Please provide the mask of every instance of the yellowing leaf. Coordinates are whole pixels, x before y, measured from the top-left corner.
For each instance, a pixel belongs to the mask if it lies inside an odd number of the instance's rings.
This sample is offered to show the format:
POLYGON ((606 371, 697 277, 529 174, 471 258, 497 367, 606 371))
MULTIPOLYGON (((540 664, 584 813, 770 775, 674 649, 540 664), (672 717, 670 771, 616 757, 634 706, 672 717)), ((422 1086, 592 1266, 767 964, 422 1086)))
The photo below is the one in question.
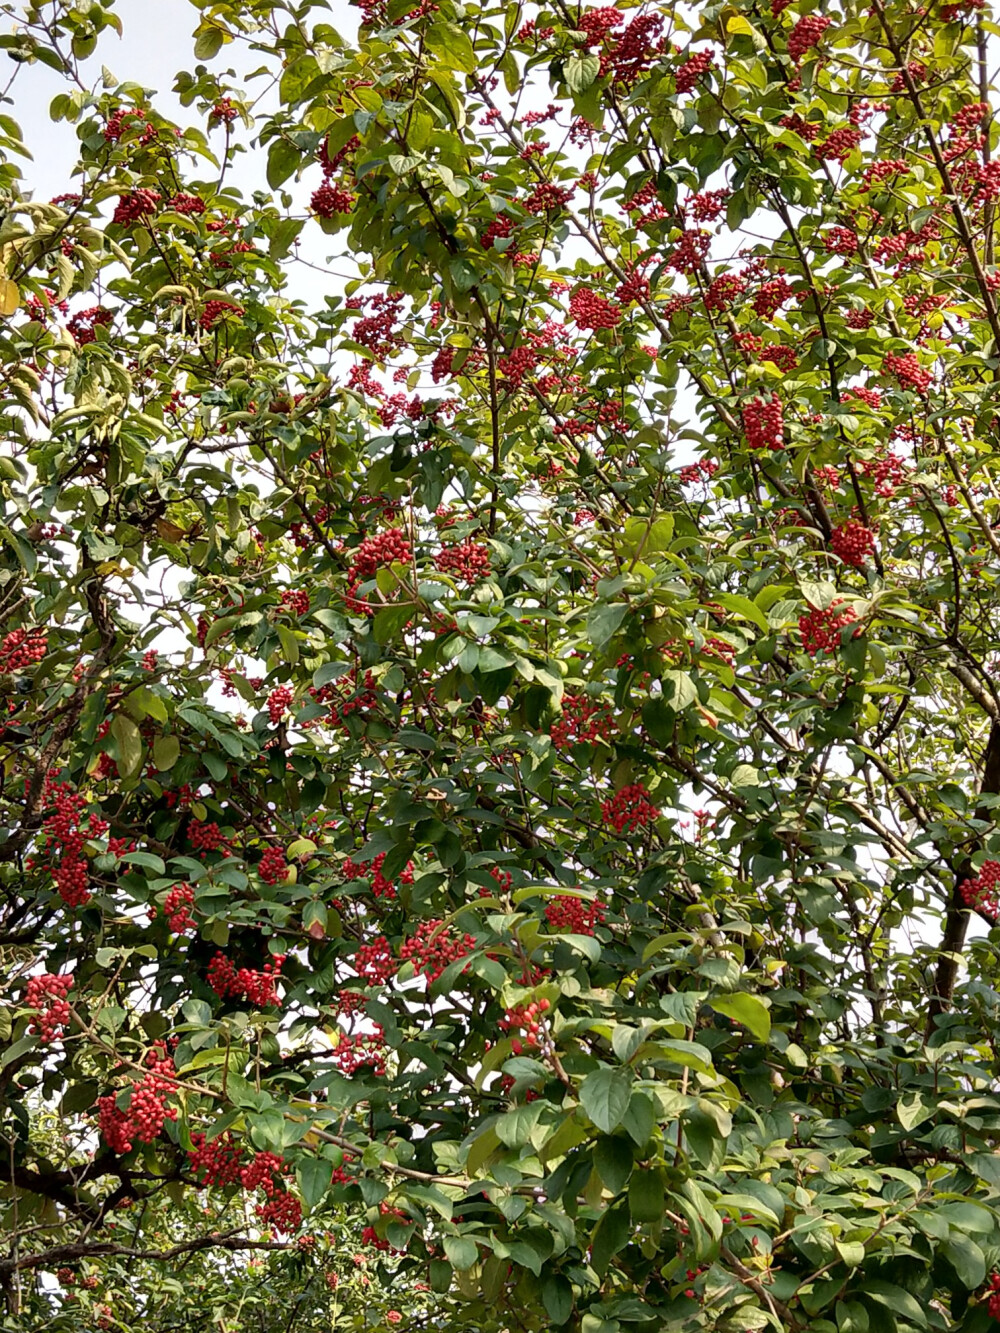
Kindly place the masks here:
POLYGON ((16 284, 9 279, 3 277, 0 281, 0 314, 8 317, 14 314, 20 303, 20 293, 16 284))

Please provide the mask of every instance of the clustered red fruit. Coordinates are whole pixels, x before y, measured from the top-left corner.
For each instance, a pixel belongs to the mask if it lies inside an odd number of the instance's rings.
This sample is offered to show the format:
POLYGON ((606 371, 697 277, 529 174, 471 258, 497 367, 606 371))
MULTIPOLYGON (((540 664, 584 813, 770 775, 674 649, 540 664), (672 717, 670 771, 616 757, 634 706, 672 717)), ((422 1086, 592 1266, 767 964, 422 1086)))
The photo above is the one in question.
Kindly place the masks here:
POLYGON ((206 302, 199 320, 200 327, 206 331, 210 331, 218 324, 220 320, 231 314, 236 317, 241 316, 245 313, 243 306, 219 299, 213 299, 206 302))
POLYGON ((743 423, 747 447, 755 450, 765 448, 775 451, 784 449, 784 427, 782 403, 777 394, 772 393, 770 399, 754 398, 743 408, 743 423))
POLYGON ((351 1077, 361 1068, 369 1069, 375 1077, 385 1076, 387 1049, 381 1025, 375 1024, 372 1032, 339 1033, 337 1045, 332 1053, 334 1062, 344 1077, 351 1077))
POLYGON ((301 617, 309 613, 310 607, 310 596, 305 590, 286 590, 281 593, 280 600, 281 606, 297 616, 301 617))
POLYGON ((231 851, 228 841, 223 834, 217 822, 205 822, 198 820, 192 820, 188 826, 187 835, 192 847, 199 852, 200 859, 204 860, 209 852, 218 851, 225 858, 230 857, 231 851))
POLYGON ((151 189, 141 188, 120 196, 112 218, 113 222, 120 225, 129 226, 146 215, 154 212, 161 200, 160 193, 151 189))
POLYGON ((31 977, 28 981, 25 997, 25 1005, 37 1011, 29 1030, 38 1033, 41 1044, 48 1044, 62 1036, 63 1029, 69 1024, 71 1017, 71 1007, 66 997, 74 983, 73 973, 58 975, 48 973, 31 977))
POLYGON ((832 23, 832 19, 821 15, 811 14, 799 18, 789 35, 788 44, 788 53, 797 63, 809 49, 816 45, 825 31, 832 23))
POLYGON ((486 546, 471 539, 445 548, 435 557, 435 564, 438 570, 444 573, 450 573, 470 584, 488 576, 491 571, 490 553, 486 546))
POLYGON ((240 1181, 244 1150, 228 1130, 207 1142, 204 1132, 196 1131, 191 1134, 192 1149, 188 1151, 189 1166, 204 1187, 224 1187, 240 1181))
POLYGON ((963 881, 960 887, 961 898, 970 909, 978 911, 992 922, 996 922, 1000 913, 1000 861, 987 860, 982 865, 977 876, 963 881))
POLYGON ((715 59, 712 51, 704 51, 690 56, 675 72, 675 86, 677 94, 684 94, 692 90, 700 80, 715 64, 715 59))
POLYGON ((595 932, 595 927, 603 924, 606 913, 605 907, 600 901, 580 898, 565 893, 554 898, 546 905, 545 914, 549 926, 556 932, 593 936, 595 932))
POLYGON ((200 215, 206 211, 206 205, 203 199, 195 195, 184 193, 178 193, 168 200, 167 208, 184 215, 200 215))
POLYGON ((218 951, 209 965, 206 976, 209 985, 222 998, 244 998, 257 1009, 279 1004, 277 986, 285 955, 277 955, 259 971, 243 967, 237 970, 230 960, 218 951))
POLYGON ((843 226, 834 226, 825 234, 824 241, 826 250, 830 253, 846 257, 851 257, 857 252, 859 241, 857 234, 854 230, 843 226))
POLYGON ((892 375, 905 387, 911 387, 921 394, 925 394, 931 385, 933 377, 930 371, 919 366, 915 353, 911 352, 901 355, 889 352, 883 361, 882 372, 887 375, 892 375))
POLYGON ((360 945, 354 959, 354 967, 360 977, 377 985, 385 985, 398 971, 398 963, 384 935, 378 935, 368 943, 360 945))
POLYGON ((266 702, 267 709, 271 723, 277 725, 291 705, 294 696, 291 686, 279 686, 270 692, 266 702))
POLYGON ((650 802, 648 790, 641 783, 633 783, 624 787, 602 803, 602 817, 605 823, 611 825, 615 830, 619 834, 652 824, 659 817, 659 810, 650 802))
POLYGON ((614 720, 610 709, 606 704, 582 694, 570 693, 563 697, 561 716, 551 724, 550 735, 554 745, 561 750, 578 743, 595 743, 601 740, 609 740, 614 733, 614 720))
MULTIPOLYGON (((397 896, 396 886, 382 874, 382 870, 386 857, 386 853, 379 853, 370 864, 372 876, 370 887, 374 897, 378 899, 394 900, 397 896)), ((347 880, 365 878, 369 870, 369 862, 355 862, 348 857, 342 865, 342 872, 347 880)), ((414 881, 413 864, 409 862, 399 876, 399 882, 410 886, 414 881)))
POLYGON ((114 1152, 123 1155, 130 1152, 135 1142, 150 1143, 161 1133, 165 1119, 176 1120, 177 1108, 167 1108, 166 1098, 173 1093, 175 1086, 173 1061, 166 1051, 165 1043, 157 1043, 157 1048, 147 1053, 146 1062, 150 1072, 140 1081, 133 1081, 127 1111, 118 1108, 115 1094, 100 1097, 97 1102, 99 1130, 108 1146, 114 1152))
POLYGON ((831 548, 836 555, 847 564, 859 569, 864 569, 867 557, 875 550, 875 533, 858 520, 850 519, 833 530, 830 542, 831 548))
POLYGON ((711 244, 711 234, 703 229, 685 229, 669 260, 670 267, 678 272, 691 275, 700 269, 709 251, 711 244))
POLYGON ((415 973, 426 977, 429 985, 433 984, 451 963, 469 954, 476 946, 475 937, 470 934, 457 935, 439 920, 421 921, 414 936, 405 942, 400 949, 401 962, 412 961, 415 973))
POLYGON ((164 901, 163 908, 170 930, 177 935, 193 928, 195 922, 190 910, 193 905, 195 896, 193 888, 187 884, 176 884, 169 891, 164 901))
POLYGON ((316 189, 311 196, 310 209, 319 217, 328 219, 351 211, 356 201, 356 196, 349 190, 342 186, 332 185, 327 181, 316 189))
POLYGON ((755 296, 753 305, 755 313, 763 319, 771 319, 781 305, 791 299, 794 294, 790 285, 784 277, 780 276, 762 284, 755 296))
POLYGON ((48 638, 46 630, 18 628, 8 633, 0 643, 0 673, 11 673, 24 670, 41 662, 46 654, 48 646, 48 638))
POLYGON ((583 330, 607 329, 616 327, 622 319, 622 310, 618 305, 598 295, 588 288, 582 286, 575 289, 569 299, 569 312, 579 328, 583 330))
POLYGON ((54 807, 53 812, 44 820, 38 852, 29 861, 32 866, 40 862, 50 870, 59 893, 67 907, 75 908, 85 905, 90 899, 88 865, 82 851, 88 839, 104 836, 108 829, 108 823, 92 813, 85 826, 80 822, 87 802, 66 783, 51 778, 46 781, 45 792, 46 802, 54 807))
POLYGON ((860 143, 863 137, 861 129, 851 126, 837 128, 821 142, 814 145, 813 153, 818 159, 838 161, 842 163, 860 143))
POLYGON ((279 847, 268 847, 264 851, 258 866, 258 872, 262 881, 270 886, 286 882, 288 876, 289 868, 285 850, 279 847))
POLYGON ((855 608, 844 604, 842 599, 837 599, 826 610, 814 609, 800 616, 798 624, 802 646, 812 657, 821 652, 836 652, 841 643, 841 629, 857 620, 855 608))
POLYGON ((408 564, 412 559, 412 548, 400 528, 390 528, 381 532, 364 538, 353 554, 353 559, 348 573, 349 583, 372 577, 379 568, 396 563, 408 564))
POLYGON ((502 1032, 509 1033, 513 1028, 523 1031, 523 1037, 517 1036, 511 1038, 511 1049, 515 1055, 521 1055, 524 1051, 539 1050, 547 1043, 547 1027, 542 1016, 550 1009, 550 1001, 545 998, 526 1004, 516 1005, 508 1009, 497 1025, 502 1032))

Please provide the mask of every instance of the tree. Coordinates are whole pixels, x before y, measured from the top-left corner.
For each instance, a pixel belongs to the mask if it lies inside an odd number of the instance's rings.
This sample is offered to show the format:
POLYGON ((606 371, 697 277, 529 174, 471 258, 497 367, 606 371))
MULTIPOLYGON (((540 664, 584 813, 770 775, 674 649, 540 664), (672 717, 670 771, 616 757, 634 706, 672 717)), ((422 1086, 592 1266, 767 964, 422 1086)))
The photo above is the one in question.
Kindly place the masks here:
POLYGON ((57 199, 33 199, 17 123, 3 115, 0 526, 0 838, 2 1287, 11 1329, 473 1327, 482 1330, 778 1330, 844 1333, 988 1328, 1000 1307, 998 1020, 1000 845, 998 318, 990 22, 983 0, 810 8, 809 0, 594 8, 361 0, 357 39, 343 40, 321 0, 227 0, 194 7, 196 68, 175 84, 193 124, 171 125, 146 89, 92 73, 111 0, 2 6, 20 25, 1 41, 20 85, 40 62, 65 77, 51 116, 77 128, 81 165, 57 199), (257 100, 216 62, 236 42, 271 79, 257 100), (245 160, 260 162, 247 198, 230 180, 245 160))

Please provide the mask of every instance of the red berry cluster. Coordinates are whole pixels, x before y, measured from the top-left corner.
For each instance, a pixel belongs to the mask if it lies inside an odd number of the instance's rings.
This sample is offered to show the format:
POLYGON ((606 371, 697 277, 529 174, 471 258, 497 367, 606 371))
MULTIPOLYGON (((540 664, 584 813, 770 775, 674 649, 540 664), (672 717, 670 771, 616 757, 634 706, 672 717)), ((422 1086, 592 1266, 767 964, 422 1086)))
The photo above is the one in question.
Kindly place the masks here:
POLYGON ((262 881, 269 885, 276 885, 287 881, 289 869, 285 850, 279 847, 267 847, 264 852, 258 866, 258 872, 262 881))
POLYGON ((215 124, 219 123, 228 124, 233 123, 239 114, 238 108, 234 104, 230 98, 219 98, 214 104, 209 115, 209 124, 215 124))
POLYGON ((349 582, 354 583, 363 579, 371 578, 379 568, 395 563, 409 564, 412 559, 412 548, 400 528, 390 528, 382 532, 364 538, 353 554, 353 560, 348 572, 349 582))
POLYGON ((34 865, 40 856, 51 873, 59 893, 67 907, 74 908, 85 905, 90 899, 88 863, 82 852, 88 838, 103 836, 108 827, 106 822, 91 814, 85 828, 80 821, 87 802, 66 783, 50 778, 46 784, 46 800, 55 807, 44 822, 38 857, 32 857, 30 864, 34 865))
POLYGON ((514 1028, 523 1031, 523 1037, 517 1036, 511 1038, 511 1049, 515 1055, 521 1055, 523 1051, 539 1050, 549 1043, 547 1027, 542 1016, 550 1009, 550 1001, 545 998, 526 1005, 515 1005, 508 1009, 498 1025, 501 1031, 508 1033, 514 1028))
POLYGON ((63 1029, 70 1023, 71 1009, 66 997, 74 982, 73 974, 43 974, 29 978, 26 990, 25 1005, 37 1011, 29 1031, 38 1033, 41 1044, 47 1044, 61 1037, 63 1029))
POLYGON ((857 252, 859 241, 857 234, 854 230, 841 226, 834 226, 825 234, 824 243, 827 252, 845 257, 851 257, 857 252))
POLYGON ((42 661, 46 654, 48 646, 48 639, 46 630, 20 628, 9 632, 0 643, 0 672, 7 672, 11 673, 23 670, 42 661))
POLYGON ((713 279, 705 291, 704 302, 706 310, 716 311, 722 313, 728 311, 736 300, 746 288, 747 282, 745 278, 738 274, 723 274, 713 279))
POLYGON ((100 306, 95 306, 79 312, 72 317, 67 323, 67 329, 79 347, 95 342, 96 338, 95 327, 100 326, 109 326, 113 321, 113 312, 100 306))
POLYGON ((915 353, 910 352, 900 356, 890 352, 885 357, 882 368, 883 374, 894 376, 904 387, 911 387, 921 394, 925 394, 931 385, 933 379, 932 372, 919 366, 915 353))
POLYGON ((842 162, 859 146, 863 136, 861 130, 855 127, 849 126, 836 129, 822 142, 813 145, 813 155, 820 159, 842 162))
POLYGON ((281 593, 280 604, 294 615, 301 617, 307 615, 310 609, 310 596, 305 590, 286 590, 281 593))
POLYGON ((164 901, 163 908, 170 930, 176 934, 181 934, 194 927, 194 919, 189 909, 193 906, 195 896, 193 888, 187 884, 176 884, 169 891, 164 901))
POLYGON ((219 851, 224 858, 228 858, 231 853, 230 847, 217 822, 205 822, 197 820, 192 820, 188 826, 187 835, 192 847, 199 852, 200 857, 203 861, 209 852, 219 851))
POLYGON ((680 469, 679 480, 685 484, 711 481, 720 464, 710 459, 701 459, 695 464, 688 465, 680 469))
POLYGON ((152 189, 141 188, 120 196, 111 221, 117 224, 127 226, 132 224, 148 214, 154 212, 161 200, 160 194, 152 189))
POLYGON ((546 921, 555 932, 594 936, 596 926, 603 924, 606 913, 605 905, 596 900, 590 900, 568 895, 559 895, 548 903, 545 910, 546 921))
POLYGON ((841 645, 841 629, 857 620, 855 608, 843 604, 842 599, 837 599, 825 610, 813 609, 800 617, 798 623, 802 646, 812 657, 821 652, 835 652, 841 645))
POLYGON ((216 953, 208 968, 206 976, 208 983, 221 998, 244 998, 257 1009, 279 1004, 277 985, 285 956, 277 955, 259 971, 243 967, 237 970, 230 960, 222 953, 216 953))
POLYGON ((183 215, 200 215, 206 211, 206 205, 203 199, 195 195, 184 193, 178 193, 168 200, 168 208, 183 215))
POLYGON ((960 885, 960 892, 963 900, 970 909, 978 911, 992 922, 996 922, 1000 913, 1000 862, 989 860, 984 862, 976 877, 967 879, 960 885))
POLYGON ((177 1110, 166 1106, 166 1098, 174 1092, 174 1063, 161 1043, 159 1051, 150 1051, 146 1058, 151 1071, 140 1081, 133 1082, 128 1108, 125 1112, 117 1106, 114 1093, 100 1098, 97 1103, 99 1130, 111 1150, 122 1155, 131 1151, 134 1142, 149 1143, 158 1137, 166 1119, 176 1120, 177 1110))
POLYGON ((707 71, 713 67, 715 63, 714 54, 710 51, 703 51, 689 57, 675 72, 675 86, 677 94, 684 94, 691 91, 707 71))
POLYGON ((602 803, 602 817, 605 823, 611 825, 615 830, 619 834, 652 824, 659 817, 659 810, 651 803, 648 791, 641 783, 633 783, 624 787, 602 803))
POLYGON ((188 1151, 188 1160, 191 1169, 204 1187, 224 1187, 240 1181, 244 1153, 242 1147, 228 1131, 207 1142, 204 1133, 196 1131, 191 1134, 192 1149, 188 1151))
POLYGON ((790 285, 784 277, 778 277, 762 284, 754 298, 754 312, 763 319, 771 319, 781 305, 791 299, 794 293, 790 285))
POLYGON ((370 942, 360 946, 354 958, 354 967, 360 977, 376 985, 385 985, 395 976, 399 965, 384 935, 378 935, 370 942))
POLYGON ((206 302, 198 322, 203 330, 208 331, 214 328, 220 320, 231 314, 235 316, 240 316, 244 314, 244 307, 236 304, 218 299, 213 299, 206 302))
POLYGON ((429 985, 433 984, 451 963, 469 954, 476 946, 475 937, 469 934, 457 935, 436 919, 420 923, 414 936, 405 942, 400 949, 401 962, 412 961, 415 973, 426 977, 429 985))
POLYGON ((256 1207, 255 1212, 263 1225, 272 1226, 281 1233, 290 1234, 298 1229, 302 1220, 302 1205, 298 1198, 287 1191, 282 1190, 274 1193, 267 1202, 256 1207))
MULTIPOLYGON (((381 852, 372 863, 372 876, 371 889, 374 897, 390 900, 397 898, 397 890, 394 884, 383 876, 382 868, 387 854, 381 852)), ((399 883, 406 885, 412 885, 414 881, 414 874, 412 862, 408 862, 406 866, 399 876, 399 883)), ((348 863, 345 863, 345 872, 348 863)))
POLYGON ((623 312, 618 305, 598 295, 587 287, 577 287, 570 297, 569 304, 569 312, 579 328, 592 330, 614 328, 621 322, 623 312))
POLYGON ((337 1045, 332 1054, 333 1061, 344 1077, 351 1077, 361 1068, 369 1069, 374 1076, 380 1077, 385 1075, 387 1050, 381 1025, 374 1025, 374 1032, 339 1033, 337 1045))
POLYGON ((483 544, 468 538, 466 541, 444 548, 435 558, 435 566, 443 573, 451 573, 461 580, 471 584, 489 575, 491 568, 489 549, 483 544))
MULTIPOLYGON (((103 131, 105 141, 109 143, 118 143, 126 127, 126 122, 131 119, 143 120, 147 112, 139 108, 128 109, 122 108, 117 108, 112 113, 103 131)), ((143 145, 150 143, 156 138, 156 129, 149 121, 145 121, 143 130, 138 138, 138 142, 143 145)))
POLYGON ((747 446, 754 450, 766 448, 774 451, 784 449, 784 428, 782 404, 777 394, 772 393, 770 400, 765 400, 755 396, 743 409, 743 424, 747 446))
POLYGON ((342 186, 330 184, 328 180, 314 191, 310 200, 310 208, 318 217, 328 219, 340 214, 350 213, 356 201, 356 196, 349 190, 342 186))
POLYGON ((820 15, 812 14, 801 17, 793 27, 788 40, 788 53, 797 63, 808 50, 817 44, 825 31, 832 23, 832 19, 820 15))
POLYGON ((266 705, 270 720, 273 725, 277 725, 291 705, 294 695, 293 689, 289 686, 280 686, 271 691, 267 698, 266 705))
MULTIPOLYGON (((523 345, 515 348, 497 360, 497 369, 513 387, 520 387, 526 375, 535 370, 539 359, 537 350, 532 347, 523 345)), ((453 349, 447 349, 449 353, 449 371, 453 349)))
POLYGON ((550 735, 554 745, 561 750, 578 743, 595 743, 600 740, 609 740, 614 733, 614 720, 608 705, 582 694, 570 693, 564 696, 561 716, 550 726, 550 735))
POLYGON ((859 521, 851 519, 834 529, 830 542, 832 552, 847 564, 859 569, 864 569, 867 557, 875 550, 875 535, 872 530, 859 521))
POLYGON ((682 234, 679 242, 669 258, 670 267, 679 273, 694 275, 702 266, 711 246, 711 234, 703 229, 686 229, 682 234))

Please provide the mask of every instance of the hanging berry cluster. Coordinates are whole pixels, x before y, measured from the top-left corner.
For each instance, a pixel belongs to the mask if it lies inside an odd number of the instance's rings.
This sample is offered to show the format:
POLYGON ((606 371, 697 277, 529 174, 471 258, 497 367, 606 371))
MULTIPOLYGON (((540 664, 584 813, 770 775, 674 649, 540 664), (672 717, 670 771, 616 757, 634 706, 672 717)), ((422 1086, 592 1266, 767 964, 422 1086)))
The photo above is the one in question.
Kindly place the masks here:
POLYGON ((29 978, 25 995, 25 1005, 36 1011, 29 1030, 38 1033, 41 1044, 48 1044, 61 1037, 71 1018, 71 1006, 66 998, 74 983, 73 974, 54 975, 46 973, 29 978))
POLYGON ((545 909, 545 917, 551 929, 556 932, 591 936, 595 935, 595 928, 604 922, 606 911, 605 905, 596 900, 585 899, 566 894, 557 896, 548 902, 545 909))
POLYGON ((633 783, 624 787, 602 803, 602 817, 605 823, 609 825, 619 834, 650 825, 659 817, 659 812, 649 799, 649 793, 641 783, 633 783))
POLYGON ((823 652, 836 652, 841 644, 841 630, 857 620, 856 612, 852 606, 844 604, 842 599, 836 599, 826 610, 812 609, 800 616, 798 626, 802 646, 811 657, 823 652))
POLYGON ((831 550, 845 563, 859 569, 864 569, 867 557, 875 550, 875 533, 869 528, 858 520, 848 520, 833 531, 830 542, 831 550))
POLYGON ((87 801, 67 783, 51 778, 46 781, 45 801, 55 809, 44 821, 38 851, 28 860, 31 867, 41 865, 50 871, 60 896, 67 907, 76 908, 86 905, 91 899, 89 871, 83 848, 88 840, 101 837, 108 831, 108 823, 92 813, 85 824, 82 819, 87 801))
POLYGON ((173 1094, 175 1086, 173 1059, 166 1053, 165 1044, 159 1043, 157 1048, 147 1053, 146 1061, 149 1071, 141 1081, 132 1081, 127 1097, 127 1109, 121 1109, 114 1094, 104 1095, 97 1100, 99 1130, 108 1146, 114 1152, 123 1155, 131 1151, 135 1142, 151 1143, 161 1134, 165 1120, 176 1120, 177 1108, 167 1106, 167 1098, 173 1094))
POLYGON ((406 941, 400 948, 400 960, 412 962, 415 973, 425 976, 430 987, 451 963, 468 955, 476 946, 475 937, 469 934, 458 935, 439 920, 431 920, 420 923, 415 935, 406 941))
POLYGON ((279 1004, 277 985, 285 956, 280 954, 258 971, 244 967, 237 969, 225 955, 220 952, 215 954, 208 968, 206 976, 208 983, 220 998, 242 998, 256 1008, 263 1008, 279 1004))
POLYGON ((979 912, 990 920, 996 922, 1000 916, 1000 861, 986 860, 975 877, 964 880, 960 887, 961 897, 968 907, 979 912))
POLYGON ((48 636, 46 630, 18 628, 8 633, 0 642, 0 673, 12 673, 24 670, 41 662, 48 651, 48 636))

